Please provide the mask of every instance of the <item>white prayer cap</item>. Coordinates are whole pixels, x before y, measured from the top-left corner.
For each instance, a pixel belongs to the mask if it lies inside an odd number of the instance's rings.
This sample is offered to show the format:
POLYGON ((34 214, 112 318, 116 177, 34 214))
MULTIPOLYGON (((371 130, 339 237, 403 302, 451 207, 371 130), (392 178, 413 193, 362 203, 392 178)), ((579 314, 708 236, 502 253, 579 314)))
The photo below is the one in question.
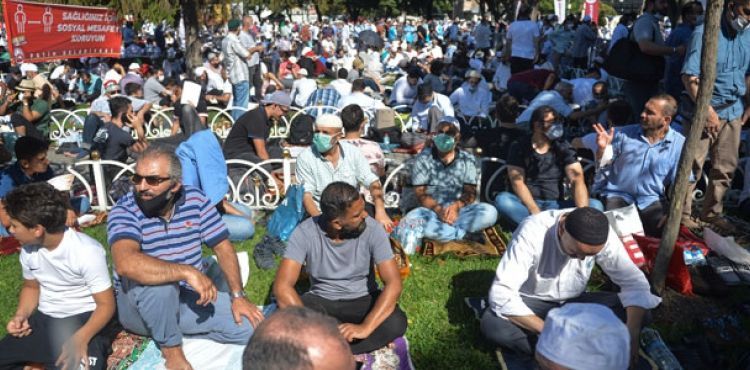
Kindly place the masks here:
POLYGON ((299 72, 298 73, 303 76, 308 76, 308 70, 304 68, 300 68, 299 72))
POLYGON ((315 122, 315 127, 319 127, 343 128, 343 124, 341 119, 337 116, 332 114, 323 114, 318 116, 315 122))
POLYGON ((623 370, 628 369, 630 353, 630 336, 627 328, 611 310, 603 305, 586 303, 568 303, 559 308, 550 310, 544 322, 544 328, 537 343, 536 351, 549 360, 559 365, 580 370, 598 370, 602 369, 623 370))
POLYGON ((128 68, 128 70, 140 70, 140 65, 137 63, 131 63, 128 68))
POLYGON ((197 77, 202 76, 208 70, 204 67, 201 66, 194 69, 194 75, 197 77))
POLYGON ((33 72, 38 72, 38 68, 36 64, 30 63, 22 63, 20 67, 21 74, 24 75, 28 72, 30 71, 33 72))

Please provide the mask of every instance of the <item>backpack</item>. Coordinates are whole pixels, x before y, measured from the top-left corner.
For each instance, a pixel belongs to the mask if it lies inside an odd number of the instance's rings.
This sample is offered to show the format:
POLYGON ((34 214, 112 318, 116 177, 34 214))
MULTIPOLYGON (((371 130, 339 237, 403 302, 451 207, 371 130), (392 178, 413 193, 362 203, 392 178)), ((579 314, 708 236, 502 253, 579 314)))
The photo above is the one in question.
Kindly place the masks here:
POLYGON ((632 39, 632 29, 626 38, 623 38, 617 41, 610 51, 604 64, 604 69, 610 74, 616 77, 630 81, 641 82, 656 83, 663 78, 665 69, 665 58, 662 56, 655 56, 644 54, 636 41, 632 39))
POLYGON ((312 116, 308 114, 300 114, 291 122, 288 142, 293 145, 309 145, 312 143, 313 133, 313 128, 314 120, 312 116))

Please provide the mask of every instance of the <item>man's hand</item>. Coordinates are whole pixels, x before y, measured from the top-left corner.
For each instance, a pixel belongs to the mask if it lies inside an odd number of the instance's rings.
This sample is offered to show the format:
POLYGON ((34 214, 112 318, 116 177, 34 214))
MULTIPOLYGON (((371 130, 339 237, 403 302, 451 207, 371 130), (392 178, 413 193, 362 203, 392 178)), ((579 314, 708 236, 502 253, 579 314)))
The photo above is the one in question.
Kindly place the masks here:
POLYGON ((386 232, 390 233, 392 231, 393 227, 393 222, 386 212, 382 211, 376 211, 375 214, 375 219, 382 224, 386 231, 386 232))
POLYGON ((242 316, 245 316, 250 322, 253 328, 257 328, 260 322, 264 319, 264 315, 257 306, 252 303, 246 298, 242 297, 238 298, 232 298, 231 308, 235 322, 239 325, 242 323, 242 316))
POLYGON ((606 147, 612 143, 614 136, 614 130, 613 126, 608 132, 600 123, 595 123, 593 127, 597 135, 596 140, 597 145, 599 149, 603 151, 606 147))
POLYGON ((346 323, 338 325, 339 330, 342 335, 348 342, 352 342, 356 339, 365 339, 371 335, 372 331, 366 328, 366 327, 360 324, 354 324, 346 323))
POLYGON ((440 216, 443 221, 444 222, 452 225, 458 218, 459 211, 461 207, 460 203, 457 201, 443 208, 442 213, 440 216))
POLYGON ((32 330, 30 326, 28 321, 28 317, 21 315, 16 314, 9 322, 6 327, 7 333, 15 337, 19 338, 27 336, 31 334, 32 330))
POLYGON ((63 344, 63 347, 60 355, 54 364, 62 369, 60 370, 78 370, 80 365, 83 364, 84 369, 89 369, 87 349, 89 341, 83 338, 79 335, 75 334, 63 344))
POLYGON ((65 225, 68 227, 72 228, 76 226, 77 224, 77 216, 74 210, 68 209, 67 212, 65 225))
POLYGON ((718 115, 713 108, 714 107, 709 106, 708 113, 708 117, 705 129, 708 134, 712 136, 718 134, 720 127, 720 121, 718 115))
POLYGON ((750 107, 749 107, 744 110, 741 120, 742 118, 742 122, 743 126, 747 124, 747 123, 750 118, 750 107))
POLYGON ((133 127, 139 127, 143 125, 143 119, 139 115, 131 113, 129 113, 128 115, 127 113, 127 117, 133 127))
POLYGON ((211 280, 205 275, 196 269, 191 268, 189 273, 185 280, 199 295, 200 297, 196 302, 197 305, 205 306, 212 302, 216 302, 217 293, 217 289, 211 280))

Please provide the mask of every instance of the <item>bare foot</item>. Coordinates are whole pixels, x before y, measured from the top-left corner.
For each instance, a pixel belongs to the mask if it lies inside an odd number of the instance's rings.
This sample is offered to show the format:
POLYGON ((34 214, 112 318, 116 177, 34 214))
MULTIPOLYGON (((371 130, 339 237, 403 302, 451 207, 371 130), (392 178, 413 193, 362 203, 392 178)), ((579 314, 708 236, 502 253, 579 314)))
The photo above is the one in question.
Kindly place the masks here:
POLYGON ((161 347, 161 352, 165 359, 165 367, 169 370, 194 370, 190 364, 187 360, 185 356, 181 346, 176 346, 174 347, 161 347))

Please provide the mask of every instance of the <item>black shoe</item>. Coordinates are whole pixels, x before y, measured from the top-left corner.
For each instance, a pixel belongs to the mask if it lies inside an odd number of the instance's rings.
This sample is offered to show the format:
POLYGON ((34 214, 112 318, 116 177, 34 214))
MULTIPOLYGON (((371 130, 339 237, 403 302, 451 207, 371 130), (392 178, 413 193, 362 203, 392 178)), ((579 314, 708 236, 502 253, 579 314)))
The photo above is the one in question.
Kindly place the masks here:
POLYGON ((466 233, 463 239, 467 241, 471 241, 475 242, 479 244, 484 244, 486 243, 486 239, 483 231, 478 231, 476 232, 466 233))
POLYGON ((273 253, 269 246, 262 242, 256 245, 253 252, 253 256, 257 267, 264 270, 271 269, 275 267, 276 263, 274 259, 273 253))

